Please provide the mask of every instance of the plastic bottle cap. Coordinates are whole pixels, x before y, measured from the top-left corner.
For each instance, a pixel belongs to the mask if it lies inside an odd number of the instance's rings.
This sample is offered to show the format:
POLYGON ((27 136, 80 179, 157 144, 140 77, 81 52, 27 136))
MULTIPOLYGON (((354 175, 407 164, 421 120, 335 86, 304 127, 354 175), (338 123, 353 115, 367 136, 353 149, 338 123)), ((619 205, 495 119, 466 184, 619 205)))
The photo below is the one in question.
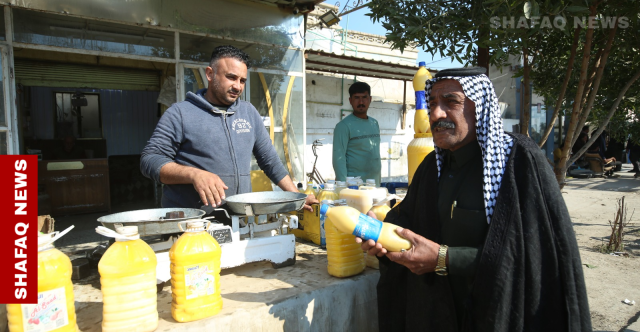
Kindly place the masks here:
POLYGON ((127 236, 131 236, 138 235, 138 227, 136 226, 123 226, 125 227, 120 227, 116 229, 116 232, 119 234, 127 236))
POLYGON ((332 183, 327 183, 324 185, 324 189, 327 190, 334 190, 334 184, 332 183))
POLYGON ((189 230, 200 229, 204 229, 204 222, 202 221, 191 221, 187 223, 187 229, 189 230))
POLYGON ((320 207, 319 214, 320 212, 320 215, 324 216, 328 210, 329 209, 329 205, 323 203, 329 201, 324 200, 320 207))
POLYGON ((346 177, 346 180, 347 182, 354 179, 354 177, 346 177))
POLYGON ((335 184, 335 180, 328 180, 327 183, 330 184, 335 184))
POLYGON ((426 66, 426 62, 424 61, 420 61, 419 63, 419 67, 426 66))
POLYGON ((303 187, 302 183, 298 183, 297 186, 297 188, 302 189, 303 187))
POLYGON ((344 181, 338 181, 337 184, 339 186, 346 186, 346 182, 344 181))
POLYGON ((375 179, 366 179, 366 183, 368 184, 372 184, 375 185, 376 181, 375 183, 375 179))

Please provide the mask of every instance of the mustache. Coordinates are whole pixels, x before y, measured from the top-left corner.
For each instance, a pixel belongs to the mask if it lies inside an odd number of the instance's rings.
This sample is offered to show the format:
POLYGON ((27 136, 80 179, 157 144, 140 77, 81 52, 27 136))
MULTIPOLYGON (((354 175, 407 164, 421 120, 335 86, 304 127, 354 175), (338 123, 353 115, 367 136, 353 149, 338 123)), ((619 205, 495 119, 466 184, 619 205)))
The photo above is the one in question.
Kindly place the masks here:
POLYGON ((361 104, 357 106, 357 108, 366 107, 364 104, 361 104))
POLYGON ((454 123, 453 122, 441 120, 441 121, 436 122, 433 127, 434 129, 436 128, 455 129, 456 127, 454 123))

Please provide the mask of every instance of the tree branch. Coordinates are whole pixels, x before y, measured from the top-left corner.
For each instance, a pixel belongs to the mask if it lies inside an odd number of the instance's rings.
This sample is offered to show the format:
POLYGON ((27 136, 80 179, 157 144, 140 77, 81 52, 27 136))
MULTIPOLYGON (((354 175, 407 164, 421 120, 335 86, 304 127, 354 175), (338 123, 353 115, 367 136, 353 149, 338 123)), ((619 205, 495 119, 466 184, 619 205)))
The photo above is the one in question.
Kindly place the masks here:
POLYGON ((545 131, 539 144, 541 148, 545 143, 553 129, 563 102, 564 98, 572 72, 578 44, 581 28, 579 25, 575 30, 574 37, 569 60, 565 77, 561 90, 555 105, 554 112, 550 121, 545 131))
POLYGON ((640 69, 626 84, 620 92, 617 97, 614 103, 611 107, 604 121, 601 125, 582 148, 575 154, 570 158, 567 164, 568 165, 573 163, 591 146, 604 130, 613 116, 623 98, 627 91, 634 83, 634 82, 640 78, 640 69))

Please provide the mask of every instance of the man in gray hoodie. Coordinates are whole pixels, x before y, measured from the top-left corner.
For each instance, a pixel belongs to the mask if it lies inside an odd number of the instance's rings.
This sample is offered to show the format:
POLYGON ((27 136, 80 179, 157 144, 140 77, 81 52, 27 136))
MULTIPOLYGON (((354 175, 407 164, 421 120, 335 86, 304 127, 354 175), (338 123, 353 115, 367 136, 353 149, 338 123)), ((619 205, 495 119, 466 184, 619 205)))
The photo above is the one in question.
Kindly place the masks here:
MULTIPOLYGON (((144 175, 164 184, 162 207, 200 208, 203 205, 220 206, 225 197, 251 192, 250 162, 252 152, 260 167, 270 179, 285 191, 298 192, 277 154, 259 114, 252 104, 238 99, 245 87, 249 65, 249 56, 234 46, 218 46, 213 52, 210 65, 206 70, 209 89, 202 89, 196 93, 188 92, 185 101, 174 104, 163 115, 141 155, 141 170, 144 175)), ((309 205, 318 201, 310 194, 304 208, 311 210, 309 205)))

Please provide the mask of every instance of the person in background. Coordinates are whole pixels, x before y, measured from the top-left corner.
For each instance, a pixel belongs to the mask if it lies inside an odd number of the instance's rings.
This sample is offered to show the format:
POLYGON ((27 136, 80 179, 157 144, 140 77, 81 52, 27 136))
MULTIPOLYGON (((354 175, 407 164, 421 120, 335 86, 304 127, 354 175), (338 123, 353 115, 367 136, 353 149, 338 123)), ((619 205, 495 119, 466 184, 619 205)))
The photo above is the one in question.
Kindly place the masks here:
MULTIPOLYGON (((163 115, 141 155, 141 170, 144 175, 163 184, 162 207, 199 208, 203 206, 220 207, 226 198, 233 195, 251 192, 251 154, 255 156, 258 164, 268 177, 283 190, 299 193, 297 188, 280 160, 265 128, 259 113, 252 104, 238 99, 244 90, 249 66, 249 56, 237 48, 228 45, 215 48, 206 71, 209 89, 203 89, 194 93, 188 92, 185 101, 174 104, 163 115)), ((313 195, 308 195, 304 209, 312 210, 310 204, 317 202, 313 195)))
POLYGON ((632 139, 632 137, 631 136, 628 140, 627 144, 626 151, 629 155, 629 159, 633 167, 629 172, 633 172, 635 173, 634 177, 639 177, 640 175, 640 144, 635 143, 632 139))
POLYGON ((83 159, 87 157, 84 150, 76 144, 76 138, 70 135, 65 137, 62 141, 62 146, 57 148, 53 152, 53 159, 62 160, 66 160, 83 159))
POLYGON ((347 116, 335 126, 333 144, 333 166, 337 181, 345 181, 347 176, 354 177, 360 176, 363 181, 367 179, 375 179, 377 187, 381 185, 380 131, 377 120, 367 114, 372 98, 369 84, 362 82, 357 82, 349 87, 349 101, 353 109, 353 113, 347 116))
POLYGON ((403 252, 389 252, 378 243, 356 239, 369 254, 379 256, 380 276, 377 288, 379 331, 489 331, 504 332, 533 331, 591 331, 591 318, 580 256, 571 220, 555 176, 542 151, 532 139, 523 135, 505 133, 493 84, 485 74, 486 68, 475 67, 443 70, 427 82, 425 90, 435 148, 423 161, 417 170, 404 200, 387 214, 385 221, 398 225, 397 233, 411 242, 412 248, 403 252))

